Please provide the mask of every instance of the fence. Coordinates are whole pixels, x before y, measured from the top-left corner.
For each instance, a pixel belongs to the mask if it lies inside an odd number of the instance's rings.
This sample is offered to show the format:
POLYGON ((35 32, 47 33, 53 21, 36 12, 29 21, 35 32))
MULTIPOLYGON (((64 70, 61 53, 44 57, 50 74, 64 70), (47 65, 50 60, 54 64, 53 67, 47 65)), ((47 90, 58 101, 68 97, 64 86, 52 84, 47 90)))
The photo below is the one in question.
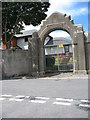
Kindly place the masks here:
POLYGON ((72 54, 68 54, 68 55, 63 54, 61 55, 56 56, 58 55, 50 55, 46 56, 46 72, 50 71, 54 72, 55 71, 64 71, 68 72, 69 71, 73 71, 73 59, 72 54))

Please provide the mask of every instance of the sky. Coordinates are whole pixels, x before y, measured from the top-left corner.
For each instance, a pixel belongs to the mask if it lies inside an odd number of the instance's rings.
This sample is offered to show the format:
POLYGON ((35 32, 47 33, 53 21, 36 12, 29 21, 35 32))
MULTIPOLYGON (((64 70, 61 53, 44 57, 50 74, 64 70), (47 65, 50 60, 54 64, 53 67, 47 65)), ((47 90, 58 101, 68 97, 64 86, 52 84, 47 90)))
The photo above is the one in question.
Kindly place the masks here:
MULTIPOLYGON (((47 16, 47 19, 52 13, 56 12, 60 12, 65 14, 66 13, 67 15, 71 15, 71 19, 74 20, 75 25, 76 24, 82 24, 83 26, 84 31, 88 31, 88 1, 90 0, 49 0, 50 4, 51 4, 49 8, 48 7, 48 12, 46 12, 47 16)), ((65 37, 70 38, 70 35, 66 32, 61 31, 57 30, 58 31, 55 31, 49 34, 52 36, 55 37, 65 37)), ((37 29, 38 30, 40 29, 40 25, 35 27, 31 25, 29 26, 25 26, 25 30, 37 29)))

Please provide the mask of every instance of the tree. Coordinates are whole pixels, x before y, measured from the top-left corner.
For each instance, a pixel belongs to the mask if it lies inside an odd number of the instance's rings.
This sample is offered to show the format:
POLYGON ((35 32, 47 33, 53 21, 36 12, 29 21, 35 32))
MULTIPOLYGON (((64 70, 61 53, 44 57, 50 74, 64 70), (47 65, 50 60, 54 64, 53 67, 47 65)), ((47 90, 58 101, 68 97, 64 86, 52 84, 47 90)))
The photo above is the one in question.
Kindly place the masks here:
POLYGON ((20 33, 20 31, 24 29, 23 23, 25 23, 25 25, 29 25, 32 24, 34 26, 41 24, 41 21, 46 18, 47 14, 46 16, 46 13, 48 10, 49 5, 50 7, 50 3, 46 2, 2 2, 2 39, 5 43, 7 48, 10 48, 11 40, 12 40, 14 35, 18 33, 20 33))

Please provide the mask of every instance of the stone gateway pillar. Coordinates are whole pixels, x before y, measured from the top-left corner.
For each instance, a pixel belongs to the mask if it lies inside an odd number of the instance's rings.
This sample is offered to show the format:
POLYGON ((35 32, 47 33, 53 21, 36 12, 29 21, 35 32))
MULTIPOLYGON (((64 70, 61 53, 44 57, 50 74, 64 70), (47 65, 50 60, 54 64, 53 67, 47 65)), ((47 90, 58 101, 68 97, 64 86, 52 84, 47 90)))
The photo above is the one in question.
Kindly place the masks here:
POLYGON ((89 75, 90 73, 90 33, 86 32, 84 33, 85 37, 85 51, 86 63, 86 69, 89 75))
POLYGON ((38 46, 39 40, 38 35, 35 31, 32 36, 33 37, 29 39, 29 51, 28 49, 29 55, 29 65, 30 75, 35 76, 39 76, 39 44, 38 46))
POLYGON ((73 63, 73 72, 76 73, 77 72, 79 67, 78 66, 78 46, 76 38, 77 38, 76 35, 78 34, 74 33, 73 35, 73 39, 74 39, 72 44, 73 54, 73 60, 74 58, 73 63))
POLYGON ((39 51, 39 55, 38 53, 39 57, 38 55, 39 63, 39 75, 42 76, 44 75, 44 51, 43 40, 42 42, 40 38, 39 37, 39 41, 38 43, 39 49, 38 48, 39 51))
POLYGON ((73 50, 73 54, 74 58, 73 56, 74 60, 74 73, 87 73, 86 68, 86 62, 85 49, 85 45, 84 34, 82 25, 77 25, 76 28, 77 26, 77 30, 73 35, 73 40, 74 38, 73 42, 73 46, 72 44, 73 50))
POLYGON ((38 77, 39 76, 43 76, 44 74, 44 56, 43 51, 44 51, 43 47, 43 43, 40 39, 37 33, 38 32, 34 32, 32 36, 32 38, 30 38, 28 42, 29 46, 28 48, 30 49, 28 49, 29 55, 29 74, 30 76, 34 76, 38 77))
POLYGON ((78 47, 78 72, 81 73, 86 73, 86 68, 85 55, 85 51, 84 40, 84 36, 83 32, 79 32, 77 33, 78 47))

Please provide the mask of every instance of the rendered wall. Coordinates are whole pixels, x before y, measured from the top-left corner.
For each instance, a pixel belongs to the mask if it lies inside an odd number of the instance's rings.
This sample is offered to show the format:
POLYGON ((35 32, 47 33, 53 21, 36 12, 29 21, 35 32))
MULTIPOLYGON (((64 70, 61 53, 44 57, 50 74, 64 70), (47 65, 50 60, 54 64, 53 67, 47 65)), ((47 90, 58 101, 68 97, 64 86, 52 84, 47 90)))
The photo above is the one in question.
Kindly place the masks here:
POLYGON ((28 62, 28 51, 24 50, 14 50, 16 51, 10 50, 4 50, 6 51, 2 51, 3 65, 2 63, 3 67, 3 78, 13 76, 28 75, 29 71, 28 64, 29 60, 28 62))
POLYGON ((2 80, 2 50, 0 50, 0 80, 2 80))

